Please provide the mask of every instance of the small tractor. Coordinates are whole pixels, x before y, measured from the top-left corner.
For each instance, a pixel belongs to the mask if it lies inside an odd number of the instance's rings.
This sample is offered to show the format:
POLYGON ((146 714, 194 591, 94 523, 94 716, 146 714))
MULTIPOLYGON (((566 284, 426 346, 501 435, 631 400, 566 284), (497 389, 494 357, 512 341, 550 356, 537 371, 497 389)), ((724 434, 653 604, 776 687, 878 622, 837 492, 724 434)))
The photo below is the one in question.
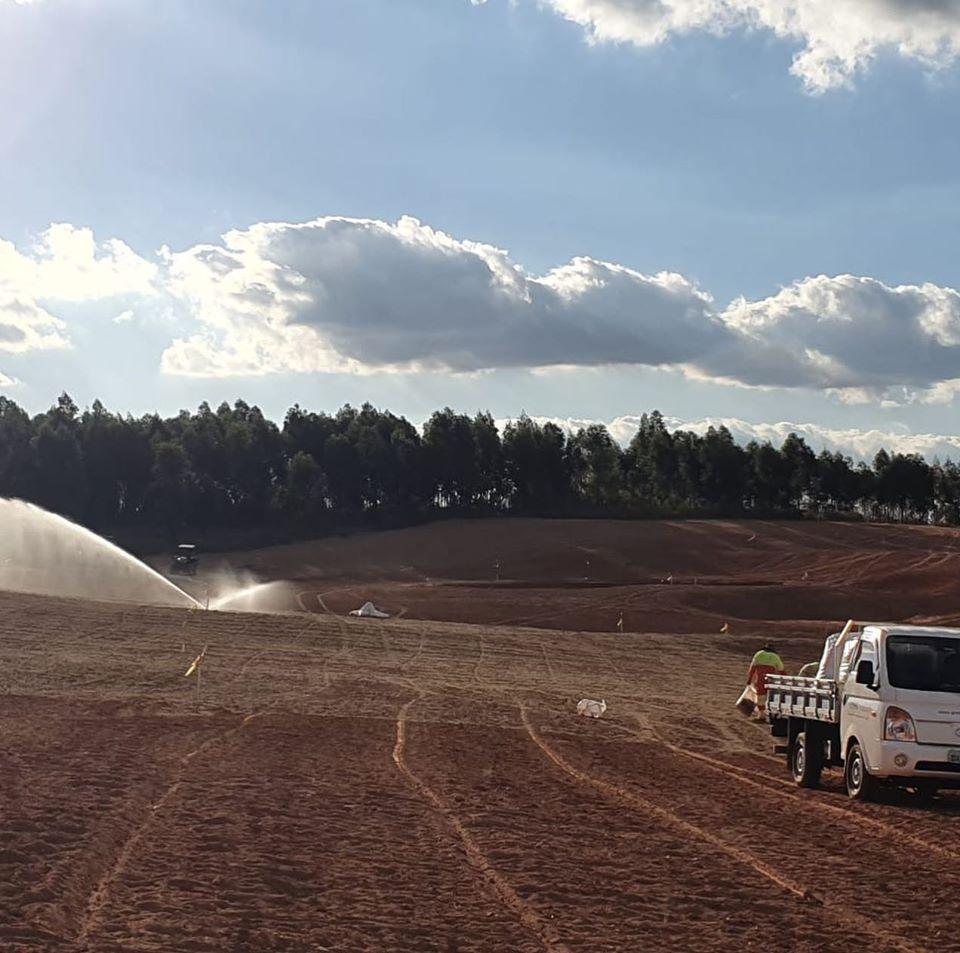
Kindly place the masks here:
POLYGON ((170 572, 171 574, 186 575, 196 575, 199 563, 199 558, 194 544, 180 544, 173 556, 170 572))

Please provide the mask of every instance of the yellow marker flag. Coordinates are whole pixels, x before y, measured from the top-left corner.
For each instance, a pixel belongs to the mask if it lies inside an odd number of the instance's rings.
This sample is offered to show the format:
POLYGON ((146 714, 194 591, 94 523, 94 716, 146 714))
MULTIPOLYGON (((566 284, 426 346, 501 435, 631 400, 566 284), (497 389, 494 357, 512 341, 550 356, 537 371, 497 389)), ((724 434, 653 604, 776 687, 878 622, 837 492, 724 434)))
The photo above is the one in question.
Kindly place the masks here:
POLYGON ((205 646, 202 652, 193 660, 188 669, 184 674, 184 677, 188 677, 198 671, 204 660, 207 648, 205 646))

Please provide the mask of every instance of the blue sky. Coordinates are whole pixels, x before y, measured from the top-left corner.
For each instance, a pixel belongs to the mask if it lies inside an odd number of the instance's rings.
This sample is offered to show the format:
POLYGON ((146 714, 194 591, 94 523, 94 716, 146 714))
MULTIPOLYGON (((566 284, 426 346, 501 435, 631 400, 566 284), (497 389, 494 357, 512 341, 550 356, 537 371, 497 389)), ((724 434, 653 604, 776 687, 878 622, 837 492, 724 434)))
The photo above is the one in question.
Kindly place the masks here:
POLYGON ((203 3, 135 0, 0 0, 0 238, 9 244, 0 259, 0 389, 37 412, 66 387, 82 405, 98 397, 119 410, 163 412, 243 396, 278 418, 292 402, 327 409, 367 399, 417 419, 444 403, 469 411, 609 420, 655 407, 680 420, 730 416, 751 422, 798 421, 835 429, 954 433, 960 332, 956 247, 960 221, 960 72, 953 63, 960 35, 959 5, 928 0, 843 0, 802 2, 791 21, 781 0, 711 0, 704 20, 688 0, 513 0, 207 0, 203 3))

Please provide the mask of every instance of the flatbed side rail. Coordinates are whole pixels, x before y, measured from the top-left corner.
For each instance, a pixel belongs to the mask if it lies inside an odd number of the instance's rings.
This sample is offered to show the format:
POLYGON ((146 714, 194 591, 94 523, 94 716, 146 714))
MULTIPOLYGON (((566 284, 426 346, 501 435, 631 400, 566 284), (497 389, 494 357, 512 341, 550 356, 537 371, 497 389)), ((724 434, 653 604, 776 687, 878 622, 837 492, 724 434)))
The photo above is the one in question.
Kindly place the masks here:
POLYGON ((837 710, 836 684, 833 680, 781 675, 771 675, 766 679, 767 695, 767 711, 771 716, 804 718, 822 721, 835 721, 837 710))

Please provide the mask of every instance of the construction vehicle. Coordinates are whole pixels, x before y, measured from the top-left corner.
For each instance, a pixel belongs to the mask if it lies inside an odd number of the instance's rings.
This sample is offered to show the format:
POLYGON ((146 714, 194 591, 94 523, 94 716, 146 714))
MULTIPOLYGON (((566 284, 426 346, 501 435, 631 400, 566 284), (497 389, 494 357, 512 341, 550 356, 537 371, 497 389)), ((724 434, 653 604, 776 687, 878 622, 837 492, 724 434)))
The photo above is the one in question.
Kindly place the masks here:
POLYGON ((849 798, 871 801, 886 787, 900 787, 925 800, 941 789, 960 788, 960 629, 849 621, 829 642, 817 672, 813 677, 768 675, 766 713, 779 754, 784 754, 795 782, 802 787, 818 787, 823 769, 842 768, 849 798))
POLYGON ((196 575, 199 563, 199 557, 194 544, 180 544, 173 556, 170 571, 171 574, 185 575, 196 575))

